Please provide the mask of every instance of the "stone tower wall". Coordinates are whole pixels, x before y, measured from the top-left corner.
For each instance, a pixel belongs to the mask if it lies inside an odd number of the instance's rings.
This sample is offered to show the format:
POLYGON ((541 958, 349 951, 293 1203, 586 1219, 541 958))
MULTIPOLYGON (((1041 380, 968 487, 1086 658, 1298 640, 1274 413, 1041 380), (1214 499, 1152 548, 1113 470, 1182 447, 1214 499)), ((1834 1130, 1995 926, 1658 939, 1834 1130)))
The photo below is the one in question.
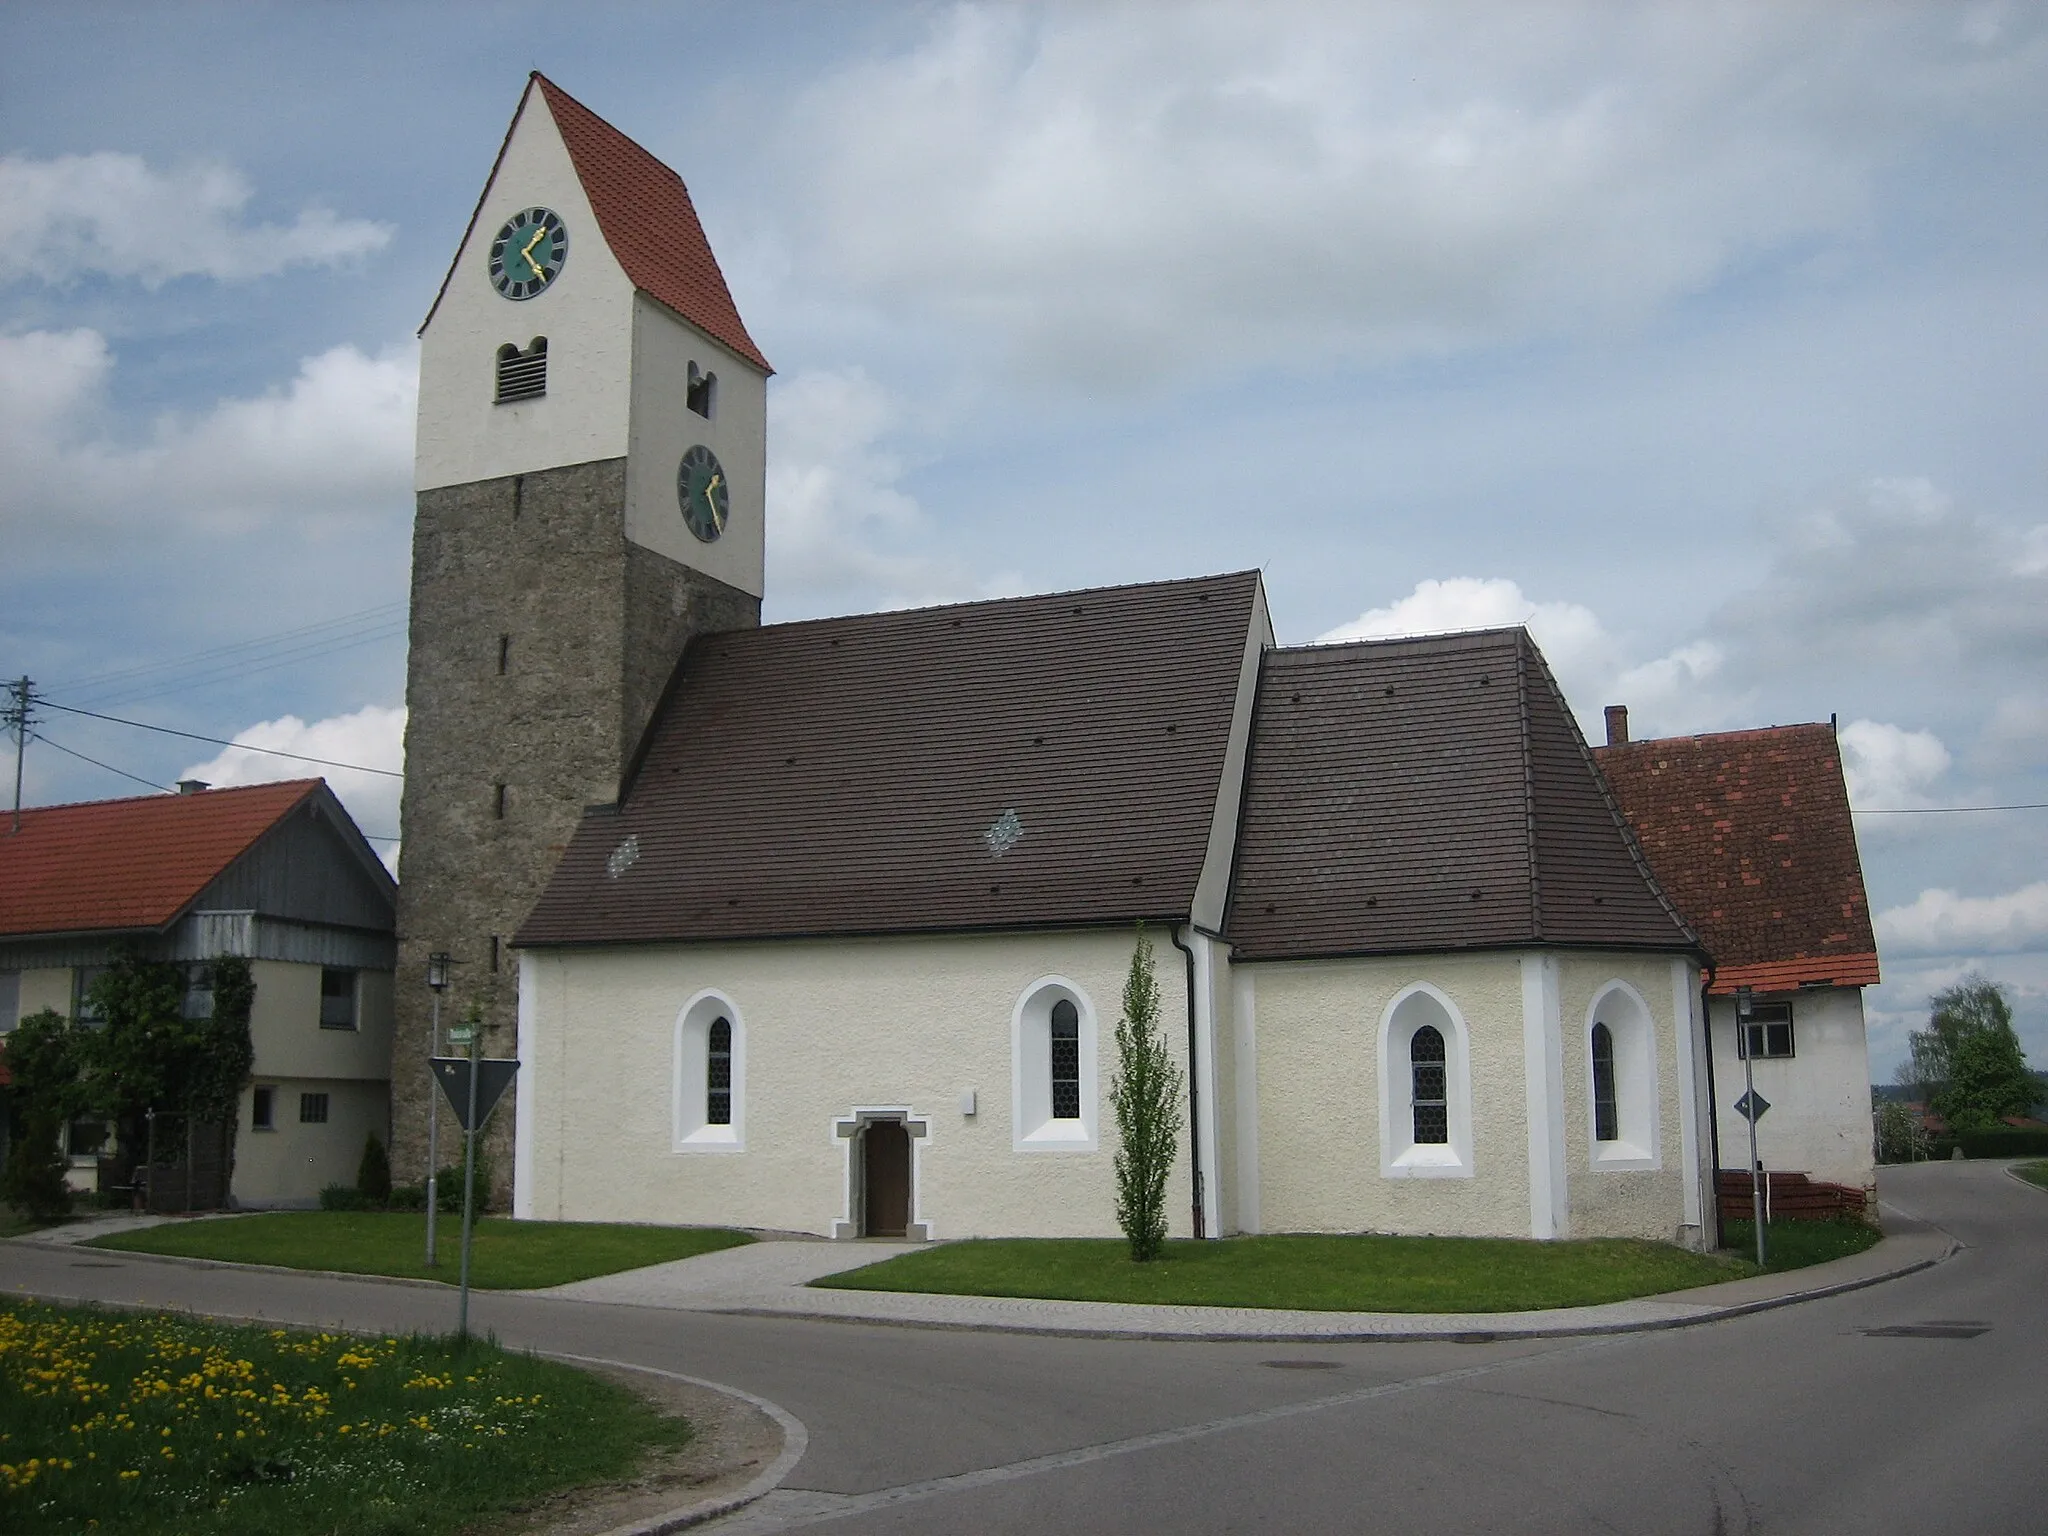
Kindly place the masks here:
MULTIPOLYGON (((432 998, 424 980, 427 954, 442 948, 460 962, 441 1004, 443 1034, 479 1002, 486 1026, 485 1054, 515 1054, 517 965, 509 944, 587 806, 616 799, 623 771, 683 649, 696 633, 758 624, 760 600, 629 542, 624 535, 626 460, 619 458, 422 491, 417 498, 413 559, 395 1037, 392 1070, 394 1175, 401 1183, 424 1179, 427 1167, 428 1044, 432 998)), ((488 1140, 497 1201, 509 1203, 514 1100, 508 1093, 492 1119, 488 1140)), ((461 1142, 451 1115, 442 1115, 440 1160, 458 1162, 461 1142)))

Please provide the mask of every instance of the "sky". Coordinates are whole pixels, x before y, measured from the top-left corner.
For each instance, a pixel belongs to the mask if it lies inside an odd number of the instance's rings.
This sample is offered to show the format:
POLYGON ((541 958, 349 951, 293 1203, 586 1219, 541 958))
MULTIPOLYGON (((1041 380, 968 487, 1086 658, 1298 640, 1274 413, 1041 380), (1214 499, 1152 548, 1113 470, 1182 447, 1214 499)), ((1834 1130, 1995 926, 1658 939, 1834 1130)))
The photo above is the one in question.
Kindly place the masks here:
POLYGON ((750 330, 770 359, 769 620, 1260 567, 1282 644, 1528 622, 1594 741, 1604 704, 1627 703, 1637 738, 1837 718, 1886 981, 1867 995, 1874 1078, 1887 1081, 1932 993, 1974 969, 2007 986, 2032 1061, 2048 1066, 2048 810, 1944 811, 2048 801, 2048 4, 823 4, 12 4, 0 19, 0 677, 29 676, 47 703, 24 760, 28 805, 323 771, 387 853, 398 829, 417 333, 530 69, 540 69, 684 175, 750 330), (373 769, 328 769, 93 719, 57 705, 373 769))

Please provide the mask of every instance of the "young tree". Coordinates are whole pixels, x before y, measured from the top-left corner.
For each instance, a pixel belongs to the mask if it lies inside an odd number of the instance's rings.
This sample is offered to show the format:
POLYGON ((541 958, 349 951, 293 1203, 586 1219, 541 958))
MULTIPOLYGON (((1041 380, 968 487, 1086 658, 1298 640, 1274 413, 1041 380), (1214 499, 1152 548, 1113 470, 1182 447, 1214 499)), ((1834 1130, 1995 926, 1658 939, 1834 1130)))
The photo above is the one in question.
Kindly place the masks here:
POLYGON ((2003 1115, 2026 1113, 2039 1097, 2040 1085, 2029 1071, 2011 1021, 2011 1006, 1998 985, 1973 972, 1932 998, 1929 1030, 1913 1033, 1911 1044, 1916 1065, 1926 1058, 1932 1106, 1956 1132, 1994 1127, 2003 1115))
POLYGON ((13 1133, 4 1171, 0 1171, 0 1199, 37 1220, 55 1220, 69 1213, 72 1204, 62 1148, 63 1126, 83 1108, 78 1031, 70 1020, 47 1009, 23 1019, 8 1039, 6 1058, 12 1082, 9 1092, 13 1133))
POLYGON ((1165 1188, 1175 1157, 1181 1129, 1180 1097, 1185 1079, 1173 1061, 1158 1022, 1159 1002, 1151 945, 1140 928, 1123 993, 1123 1011, 1116 1030, 1118 1066, 1109 1091, 1120 1143, 1113 1159, 1117 1186, 1116 1214, 1135 1262, 1148 1262, 1161 1256, 1166 1234, 1165 1188))

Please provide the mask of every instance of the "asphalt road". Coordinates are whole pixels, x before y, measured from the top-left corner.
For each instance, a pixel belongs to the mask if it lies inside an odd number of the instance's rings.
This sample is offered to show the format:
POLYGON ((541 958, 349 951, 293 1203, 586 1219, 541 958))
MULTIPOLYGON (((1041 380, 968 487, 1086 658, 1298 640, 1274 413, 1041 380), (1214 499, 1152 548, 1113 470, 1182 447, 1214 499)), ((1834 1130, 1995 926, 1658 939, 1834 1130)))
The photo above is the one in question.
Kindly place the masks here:
MULTIPOLYGON (((509 1343, 651 1365, 735 1385, 780 1404, 809 1428, 810 1448, 778 1494, 710 1528, 733 1535, 804 1527, 842 1536, 879 1532, 1622 1532, 1626 1533, 2048 1531, 2048 1195, 2017 1184, 1995 1163, 1946 1163, 1884 1172, 1886 1203, 1943 1228, 1968 1246, 1943 1265, 1862 1291, 1698 1327, 1596 1339, 1486 1344, 1267 1345, 1076 1340, 652 1311, 533 1297, 479 1295, 472 1320, 509 1343), (1874 1336, 1866 1330, 1932 1324, 1939 1336, 1874 1336)), ((451 1326, 453 1298, 420 1288, 182 1267, 115 1255, 0 1244, 0 1286, 47 1295, 164 1303, 213 1312, 383 1331, 451 1326)))

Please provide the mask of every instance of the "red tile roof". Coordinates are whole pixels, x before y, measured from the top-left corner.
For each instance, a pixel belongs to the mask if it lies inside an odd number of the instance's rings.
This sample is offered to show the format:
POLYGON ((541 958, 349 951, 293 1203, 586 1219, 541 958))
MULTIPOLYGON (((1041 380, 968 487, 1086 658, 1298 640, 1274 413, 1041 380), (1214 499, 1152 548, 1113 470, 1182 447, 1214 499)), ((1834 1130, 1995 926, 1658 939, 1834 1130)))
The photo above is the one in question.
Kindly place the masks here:
POLYGON ((1828 724, 1813 724, 1624 743, 1594 751, 1659 880, 1704 939, 1717 964, 1713 991, 1728 994, 1742 984, 1764 992, 1814 984, 1873 985, 1879 980, 1878 959, 1836 736, 1828 724))
MULTIPOLYGON (((632 284, 769 374, 775 371, 753 342, 738 312, 684 183, 675 171, 536 71, 532 73, 456 254, 468 243, 515 127, 538 88, 559 131, 606 242, 632 284)), ((420 330, 425 331, 456 270, 452 261, 420 330)))
POLYGON ((322 780, 312 779, 23 810, 19 833, 9 833, 10 820, 0 818, 0 935, 15 937, 109 931, 159 930, 177 919, 217 876, 298 805, 322 789, 322 780))
POLYGON ((540 89, 560 131, 608 245, 634 285, 768 373, 773 371, 744 326, 685 186, 675 171, 536 71, 530 79, 540 89))

